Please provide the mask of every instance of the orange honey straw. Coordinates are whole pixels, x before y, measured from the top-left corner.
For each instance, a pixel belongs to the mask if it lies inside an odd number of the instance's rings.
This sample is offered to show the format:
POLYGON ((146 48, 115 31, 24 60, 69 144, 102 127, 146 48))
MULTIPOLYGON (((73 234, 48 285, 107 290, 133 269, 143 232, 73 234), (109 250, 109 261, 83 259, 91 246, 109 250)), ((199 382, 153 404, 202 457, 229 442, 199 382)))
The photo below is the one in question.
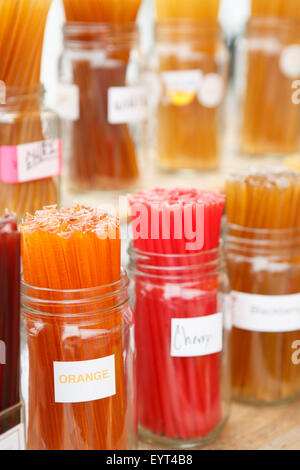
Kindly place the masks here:
MULTIPOLYGON (((29 402, 28 445, 29 449, 71 450, 85 450, 126 449, 126 417, 127 407, 125 393, 123 357, 122 352, 122 313, 119 308, 109 314, 105 311, 115 306, 108 299, 103 312, 98 313, 93 303, 87 307, 83 305, 80 314, 84 314, 84 319, 80 318, 78 311, 67 305, 58 312, 56 307, 47 308, 48 317, 42 307, 40 312, 32 313, 26 312, 26 323, 28 335, 29 361, 29 402), (116 395, 100 400, 80 403, 56 403, 54 396, 53 362, 63 362, 84 361, 105 357, 115 354, 116 384, 116 395)), ((79 206, 69 209, 58 210, 54 207, 45 208, 32 216, 28 216, 21 228, 24 281, 31 286, 46 289, 55 289, 47 294, 50 301, 57 300, 58 292, 107 286, 121 279, 119 220, 99 211, 79 206)))

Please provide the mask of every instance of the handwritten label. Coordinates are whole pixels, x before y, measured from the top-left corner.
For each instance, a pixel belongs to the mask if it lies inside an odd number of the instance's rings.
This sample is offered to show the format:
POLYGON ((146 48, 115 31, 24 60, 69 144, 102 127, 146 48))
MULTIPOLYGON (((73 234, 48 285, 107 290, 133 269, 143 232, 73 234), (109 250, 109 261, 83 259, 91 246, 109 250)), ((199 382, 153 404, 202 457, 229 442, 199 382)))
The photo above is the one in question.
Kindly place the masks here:
POLYGON ((300 45, 294 44, 284 48, 280 56, 280 68, 283 74, 288 78, 293 79, 300 78, 300 45))
POLYGON ((108 91, 108 122, 111 124, 117 124, 130 123, 144 120, 147 118, 148 112, 147 87, 137 86, 130 86, 126 87, 111 87, 108 91))
POLYGON ((17 146, 4 146, 0 147, 0 180, 5 183, 19 183, 38 180, 57 176, 61 174, 62 166, 62 145, 59 139, 34 142, 17 146))
POLYGON ((222 351, 223 339, 223 313, 216 313, 218 314, 193 318, 176 318, 172 319, 171 328, 171 357, 195 357, 204 356, 217 353, 222 351))
POLYGON ((54 380, 55 402, 60 403, 77 403, 93 401, 116 395, 115 366, 115 355, 109 356, 94 360, 71 362, 54 362, 54 380))
POLYGON ((240 329, 245 330, 261 332, 288 332, 300 330, 300 294, 271 296, 242 293, 234 291, 231 296, 233 322, 233 326, 240 329))
POLYGON ((1 451, 6 450, 4 451, 11 450, 25 450, 25 436, 24 425, 20 424, 1 435, 0 436, 0 449, 1 451))

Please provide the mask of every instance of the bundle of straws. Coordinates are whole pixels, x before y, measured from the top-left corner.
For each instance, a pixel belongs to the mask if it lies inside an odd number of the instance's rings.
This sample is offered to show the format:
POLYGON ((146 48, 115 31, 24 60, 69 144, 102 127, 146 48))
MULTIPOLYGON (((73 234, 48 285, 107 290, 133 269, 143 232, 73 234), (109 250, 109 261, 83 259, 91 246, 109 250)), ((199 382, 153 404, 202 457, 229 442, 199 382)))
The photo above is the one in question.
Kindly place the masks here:
POLYGON ((292 18, 300 20, 300 0, 252 0, 251 10, 252 16, 278 16, 292 18))
MULTIPOLYGON (((19 385, 20 361, 19 357, 20 353, 20 245, 20 236, 17 226, 16 217, 6 214, 3 219, 0 219, 0 296, 1 300, 0 307, 0 413, 10 408, 19 403, 19 385)), ((0 434, 17 423, 0 422, 0 434)))
POLYGON ((294 105, 291 98, 293 81, 300 78, 295 76, 291 77, 285 71, 282 65, 280 53, 285 53, 278 50, 269 50, 270 38, 281 42, 283 47, 300 44, 299 24, 300 16, 300 0, 252 0, 252 18, 249 23, 248 30, 248 38, 255 46, 255 39, 260 38, 266 45, 249 47, 245 97, 243 97, 243 113, 241 133, 241 148, 244 153, 254 155, 262 155, 266 153, 289 153, 297 151, 299 147, 299 140, 300 124, 298 107, 294 105), (284 122, 282 122, 282 116, 286 117, 284 122))
MULTIPOLYGON (((127 406, 122 347, 122 311, 118 309, 112 313, 113 303, 108 300, 107 306, 110 311, 106 314, 97 309, 100 304, 98 298, 85 298, 84 289, 110 285, 121 279, 119 222, 116 218, 92 209, 77 206, 73 208, 59 210, 54 207, 45 208, 28 217, 21 227, 23 272, 25 282, 35 288, 50 289, 43 292, 43 300, 40 304, 40 312, 25 311, 28 336, 29 366, 28 449, 63 450, 67 449, 80 450, 126 449, 127 442, 126 427, 127 406), (75 403, 59 403, 55 402, 53 362, 87 361, 105 357, 115 355, 116 385, 116 395, 95 401, 75 403), (61 298, 64 292, 69 301, 57 308, 55 302, 61 298), (72 303, 72 291, 77 300, 79 293, 82 297, 78 304, 72 303)), ((107 286, 107 296, 112 291, 107 286)))
MULTIPOLYGON (((175 93, 171 93, 166 82, 165 86, 169 103, 165 100, 159 103, 157 132, 158 142, 158 156, 162 167, 168 170, 193 169, 215 169, 218 163, 219 149, 219 114, 217 108, 205 106, 198 98, 200 94, 197 87, 192 93, 190 89, 182 89, 175 93)), ((171 53, 166 53, 166 49, 162 48, 163 52, 159 58, 159 73, 181 71, 199 70, 205 75, 218 72, 215 57, 219 42, 218 15, 220 0, 200 0, 174 1, 156 0, 157 8, 157 40, 166 43, 177 47, 170 48, 171 53), (181 40, 184 48, 188 40, 189 42, 190 53, 183 56, 180 46, 181 40)))
MULTIPOLYGON (((80 96, 80 118, 72 124, 71 158, 70 162, 71 180, 73 184, 82 189, 120 189, 128 187, 138 178, 138 169, 136 152, 134 143, 128 124, 109 124, 108 119, 108 92, 111 87, 124 87, 126 83, 126 78, 130 52, 124 42, 119 48, 115 45, 117 36, 133 28, 141 2, 141 0, 88 0, 84 2, 76 0, 64 0, 67 22, 76 22, 97 23, 103 27, 98 34, 91 35, 90 41, 101 43, 107 56, 101 63, 91 64, 89 59, 81 58, 73 61, 73 70, 74 84, 78 85, 80 96), (110 48, 104 45, 111 41, 110 48)), ((88 48, 89 34, 84 39, 88 48)), ((78 36, 79 41, 83 38, 78 36)))
POLYGON ((135 281, 136 307, 135 305, 138 391, 138 420, 144 430, 172 439, 190 440, 208 436, 222 421, 220 379, 221 357, 220 353, 198 357, 171 357, 171 322, 173 318, 189 318, 216 314, 218 307, 218 276, 206 267, 205 263, 210 262, 211 266, 217 263, 221 219, 225 201, 223 196, 210 192, 203 192, 195 190, 172 190, 159 190, 140 192, 130 196, 133 234, 133 245, 136 252, 135 281), (204 230, 203 246, 198 246, 193 252, 188 244, 192 241, 187 228, 191 227, 199 233, 204 230), (166 239, 163 221, 170 220, 170 237, 166 239), (198 208, 204 206, 204 220, 198 219, 198 208), (190 211, 188 217, 183 216, 188 207, 190 211))
MULTIPOLYGON (((284 169, 282 170, 254 170, 250 172, 238 172, 231 175, 227 182, 227 204, 228 236, 235 239, 228 242, 227 250, 229 275, 233 291, 252 294, 279 296, 300 293, 299 247, 300 211, 300 173, 284 169)), ((299 331, 274 333, 244 330, 234 327, 232 338, 233 361, 232 366, 232 375, 234 394, 238 398, 255 402, 279 402, 300 392, 300 380, 299 369, 291 360, 293 342, 299 338, 299 331)))
MULTIPOLYGON (((40 75, 41 60, 44 34, 47 16, 52 0, 1 0, 0 5, 0 79, 6 85, 6 107, 0 105, 0 112, 8 112, 9 106, 17 116, 11 121, 0 120, 0 159, 1 157, 1 146, 15 146, 44 140, 39 113, 40 75)), ((44 205, 58 203, 58 190, 56 182, 51 178, 41 180, 25 182, 16 184, 5 184, 0 181, 0 213, 7 208, 21 217, 28 211, 33 211, 44 205)))
POLYGON ((220 0, 186 0, 184 3, 180 0, 156 0, 156 4, 157 16, 158 20, 175 19, 186 19, 212 21, 217 21, 220 4, 220 0))

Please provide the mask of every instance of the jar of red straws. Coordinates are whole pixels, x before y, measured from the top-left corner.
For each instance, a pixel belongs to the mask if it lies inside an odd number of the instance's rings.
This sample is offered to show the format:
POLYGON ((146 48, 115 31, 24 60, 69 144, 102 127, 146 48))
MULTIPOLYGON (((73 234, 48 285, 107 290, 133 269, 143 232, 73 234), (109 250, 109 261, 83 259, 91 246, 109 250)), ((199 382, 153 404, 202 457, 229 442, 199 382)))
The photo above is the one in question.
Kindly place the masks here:
POLYGON ((135 307, 138 391, 138 415, 141 437, 146 441, 179 448, 199 446, 215 437, 222 428, 228 416, 230 398, 229 347, 230 322, 228 316, 226 299, 229 292, 229 284, 219 242, 221 220, 225 201, 223 196, 213 192, 156 190, 148 192, 141 192, 130 197, 130 205, 133 234, 133 242, 129 250, 130 259, 129 270, 132 280, 132 301, 135 307))

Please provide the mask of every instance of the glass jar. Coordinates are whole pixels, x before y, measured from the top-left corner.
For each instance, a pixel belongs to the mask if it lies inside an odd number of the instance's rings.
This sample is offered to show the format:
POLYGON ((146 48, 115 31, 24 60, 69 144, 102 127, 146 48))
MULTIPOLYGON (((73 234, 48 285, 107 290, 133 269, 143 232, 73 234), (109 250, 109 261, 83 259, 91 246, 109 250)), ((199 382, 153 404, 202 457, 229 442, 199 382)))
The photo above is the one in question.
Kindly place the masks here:
POLYGON ((230 282, 233 290, 232 295, 233 328, 232 335, 232 381, 234 397, 238 400, 257 405, 277 404, 291 400, 300 395, 300 375, 299 367, 293 360, 294 342, 300 339, 300 231, 293 229, 277 230, 251 229, 229 224, 227 233, 226 250, 230 282))
POLYGON ((139 174, 139 155, 144 152, 145 126, 148 109, 146 89, 141 82, 140 76, 144 66, 139 48, 139 36, 136 24, 68 23, 64 25, 64 51, 60 61, 60 70, 59 74, 62 106, 61 113, 63 120, 63 141, 69 167, 69 177, 71 189, 80 190, 121 190, 130 187, 137 181, 139 174))
POLYGON ((21 402, 16 404, 10 408, 4 411, 0 412, 0 451, 6 451, 25 450, 25 437, 24 414, 24 404, 25 403, 21 402))
POLYGON ((269 154, 284 154, 298 152, 300 140, 300 109, 292 98, 295 91, 292 84, 300 79, 300 24, 296 21, 284 18, 262 17, 257 16, 251 19, 248 23, 245 35, 237 43, 236 86, 240 110, 239 122, 241 123, 240 133, 240 149, 243 154, 258 156, 269 154))
POLYGON ((44 91, 42 85, 34 86, 29 90, 20 88, 6 87, 5 105, 0 103, 0 213, 7 209, 21 218, 28 212, 32 213, 44 206, 56 204, 59 202, 59 177, 62 167, 62 160, 61 141, 59 137, 59 122, 57 114, 44 107, 43 101, 44 97, 44 91))
POLYGON ((146 253, 130 247, 129 251, 130 259, 129 270, 132 281, 131 290, 132 304, 135 306, 138 392, 138 416, 141 438, 149 443, 169 446, 175 448, 187 448, 201 445, 216 437, 225 424, 229 412, 230 392, 230 359, 229 352, 230 320, 226 301, 229 290, 229 283, 223 261, 219 259, 219 250, 194 254, 180 255, 166 255, 146 253))
POLYGON ((218 166, 222 148, 223 121, 224 113, 223 105, 227 84, 229 65, 229 52, 221 36, 221 30, 219 24, 214 22, 202 22, 190 20, 172 20, 159 22, 156 27, 156 43, 152 82, 153 88, 152 95, 152 114, 156 116, 155 131, 155 154, 162 169, 171 171, 182 170, 215 170, 218 166))
POLYGON ((95 288, 70 291, 59 291, 34 288, 22 282, 22 303, 25 333, 27 337, 22 356, 22 387, 28 415, 27 424, 28 448, 35 450, 120 450, 133 449, 135 445, 136 428, 135 399, 135 356, 133 336, 133 315, 128 303, 128 279, 124 273, 121 280, 113 284, 95 288))

